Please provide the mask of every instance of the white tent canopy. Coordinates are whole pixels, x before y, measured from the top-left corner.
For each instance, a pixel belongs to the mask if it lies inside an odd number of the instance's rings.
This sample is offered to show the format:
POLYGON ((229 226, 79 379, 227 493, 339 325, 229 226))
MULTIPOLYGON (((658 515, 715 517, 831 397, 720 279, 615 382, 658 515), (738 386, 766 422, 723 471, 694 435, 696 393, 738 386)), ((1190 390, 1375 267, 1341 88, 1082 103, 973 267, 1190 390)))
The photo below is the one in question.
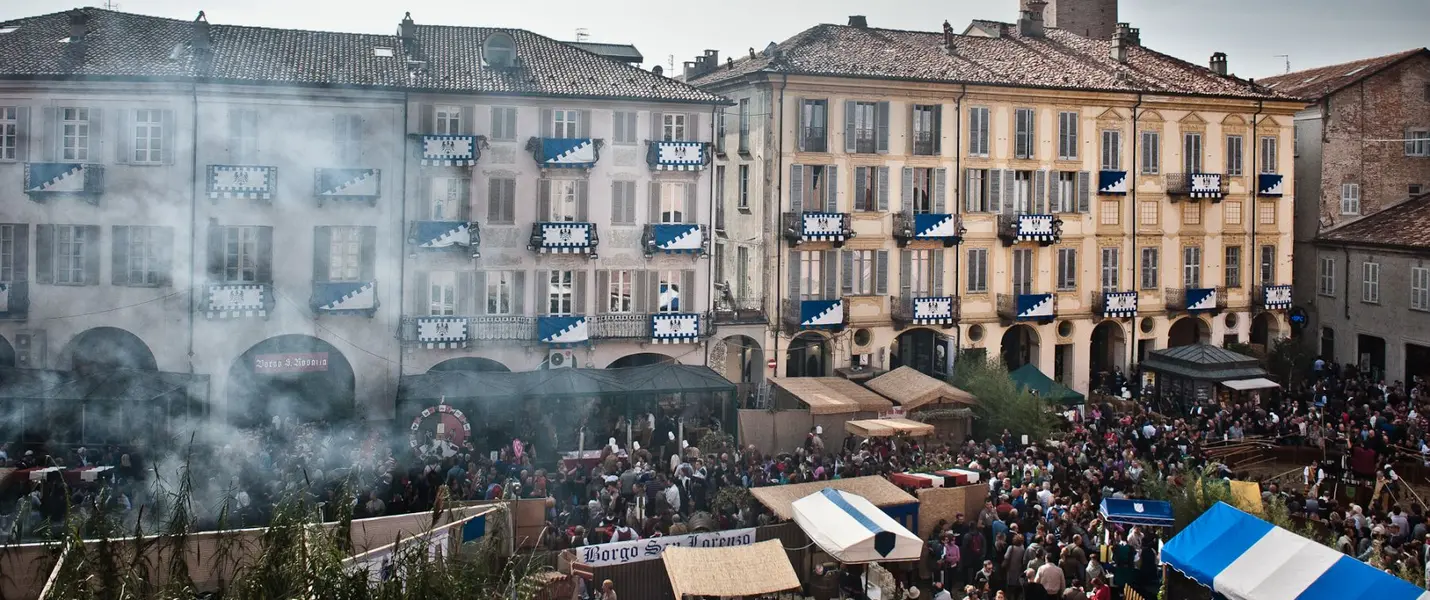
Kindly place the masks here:
POLYGON ((830 488, 825 489, 795 501, 792 506, 796 522, 814 543, 836 560, 844 564, 914 561, 919 559, 923 548, 923 541, 863 497, 830 488))
POLYGON ((1252 378, 1254 379, 1234 380, 1222 382, 1225 386, 1234 390, 1241 391, 1272 388, 1280 388, 1279 384, 1265 378, 1252 378))

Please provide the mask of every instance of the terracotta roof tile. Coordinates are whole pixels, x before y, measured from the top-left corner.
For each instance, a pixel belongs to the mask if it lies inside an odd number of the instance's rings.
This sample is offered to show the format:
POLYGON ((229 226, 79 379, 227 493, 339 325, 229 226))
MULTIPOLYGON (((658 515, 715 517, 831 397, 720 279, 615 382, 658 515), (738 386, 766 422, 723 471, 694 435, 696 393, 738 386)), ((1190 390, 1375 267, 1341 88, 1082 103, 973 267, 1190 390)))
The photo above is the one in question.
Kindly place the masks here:
POLYGON ((1424 53, 1430 56, 1430 51, 1422 47, 1402 52, 1355 61, 1297 71, 1263 79, 1260 83, 1278 92, 1314 101, 1322 98, 1372 75, 1402 60, 1417 54, 1424 53))
POLYGON ((1430 249, 1430 192, 1381 210, 1371 215, 1324 232, 1318 236, 1317 241, 1343 242, 1365 245, 1376 245, 1430 249))

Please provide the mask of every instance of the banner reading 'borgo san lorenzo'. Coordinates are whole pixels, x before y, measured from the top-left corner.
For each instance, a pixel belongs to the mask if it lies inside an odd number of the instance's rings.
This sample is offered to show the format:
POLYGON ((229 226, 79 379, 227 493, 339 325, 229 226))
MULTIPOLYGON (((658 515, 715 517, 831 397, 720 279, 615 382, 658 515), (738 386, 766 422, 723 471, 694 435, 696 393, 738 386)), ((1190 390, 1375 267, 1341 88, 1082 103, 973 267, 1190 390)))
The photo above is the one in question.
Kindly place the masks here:
POLYGON ((576 548, 578 562, 594 567, 626 564, 656 559, 660 557, 666 547, 673 546, 706 548, 740 546, 754 544, 756 540, 756 528, 749 528, 717 532, 658 537, 633 541, 619 542, 576 548))

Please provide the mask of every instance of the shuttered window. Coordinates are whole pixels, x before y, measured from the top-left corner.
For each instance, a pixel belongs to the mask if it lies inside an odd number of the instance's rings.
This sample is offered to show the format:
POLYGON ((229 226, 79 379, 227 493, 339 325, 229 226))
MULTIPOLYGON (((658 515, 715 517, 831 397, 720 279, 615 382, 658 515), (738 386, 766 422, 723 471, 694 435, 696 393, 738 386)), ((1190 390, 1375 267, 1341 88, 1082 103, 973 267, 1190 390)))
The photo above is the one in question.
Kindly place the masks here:
POLYGON ((970 107, 969 112, 969 155, 977 157, 988 157, 990 145, 989 108, 985 107, 970 107))
POLYGON ((1318 286, 1318 294, 1325 296, 1332 297, 1336 296, 1336 260, 1332 257, 1321 257, 1319 261, 1318 286))
POLYGON ((984 248, 973 248, 968 250, 968 271, 966 289, 967 293, 987 293, 987 260, 988 250, 984 248))
POLYGON ((1015 129, 1014 150, 1015 158, 1022 159, 1029 159, 1034 158, 1036 144, 1035 133, 1035 110, 1030 108, 1018 108, 1015 112, 1015 129))
POLYGON ((1380 264, 1373 262, 1365 262, 1363 265, 1363 302, 1379 304, 1380 298, 1380 280, 1379 276, 1380 272, 1380 264))
POLYGON ((1141 135, 1141 172, 1144 174, 1158 174, 1160 171, 1160 133, 1155 131, 1144 131, 1141 135))
POLYGON ((1424 311, 1430 311, 1430 267, 1411 267, 1411 288, 1410 309, 1424 311))

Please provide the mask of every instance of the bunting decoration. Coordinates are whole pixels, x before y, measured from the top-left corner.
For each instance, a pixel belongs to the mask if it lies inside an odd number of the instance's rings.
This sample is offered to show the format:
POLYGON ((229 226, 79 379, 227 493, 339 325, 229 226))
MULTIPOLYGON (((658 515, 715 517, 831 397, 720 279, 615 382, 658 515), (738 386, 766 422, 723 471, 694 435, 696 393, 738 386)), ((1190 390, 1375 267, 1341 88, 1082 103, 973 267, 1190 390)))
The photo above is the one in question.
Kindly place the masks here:
POLYGON ((538 321, 538 335, 541 342, 560 347, 570 347, 589 341, 589 335, 588 323, 585 316, 539 316, 538 321))
POLYGON ((913 324, 920 325, 945 325, 954 323, 953 308, 954 298, 947 296, 939 297, 916 297, 912 299, 913 324))
POLYGON ((1192 173, 1190 176, 1190 191, 1189 196, 1193 198, 1205 198, 1218 199, 1222 197, 1222 192, 1221 188, 1222 174, 1202 173, 1192 173))
POLYGON ((800 319, 801 328, 808 329, 838 329, 844 327, 844 307, 841 299, 834 300, 805 300, 801 302, 800 319))
POLYGON ((653 224, 652 229, 652 240, 656 249, 666 253, 701 253, 704 249, 704 239, 702 227, 697 224, 653 224))
POLYGON ((1138 310, 1138 293, 1134 291, 1127 292, 1104 292, 1102 316, 1106 318, 1136 317, 1138 310))
POLYGON ((212 199, 240 199, 271 200, 276 191, 276 167, 257 166, 209 165, 207 178, 208 196, 212 199))
POLYGON ((424 135, 421 139, 422 149, 420 161, 422 166, 474 166, 480 157, 480 136, 466 135, 424 135))
POLYGON ((698 341, 700 330, 700 315, 693 313, 660 313, 651 315, 652 342, 658 344, 692 343, 698 341))
POLYGON ((535 159, 541 168, 593 168, 599 157, 599 149, 602 144, 600 140, 588 138, 533 138, 528 144, 528 150, 532 151, 535 159))
POLYGON ((96 203, 95 196, 101 193, 103 185, 103 169, 101 165, 78 163, 26 163, 24 174, 24 190, 26 194, 34 195, 57 194, 72 194, 88 196, 91 203, 96 203))
POLYGON ((1290 308, 1293 304, 1292 299, 1292 286, 1288 285, 1266 285, 1264 288, 1264 308, 1267 310, 1278 310, 1290 308))
POLYGON ((845 229, 845 214, 841 213, 821 212, 803 212, 802 217, 802 223, 801 238, 806 241, 835 241, 840 242, 845 241, 847 233, 845 229))
POLYGON ((312 303, 315 311, 338 314, 345 314, 365 312, 370 315, 378 306, 374 280, 365 282, 337 282, 315 283, 312 303))
POLYGON ((1099 180, 1098 193, 1102 195, 1125 195, 1128 191, 1128 179, 1126 171, 1103 170, 1099 172, 1099 180))
POLYGON ((209 300, 206 312, 209 319, 225 319, 251 317, 266 318, 268 305, 270 300, 265 285, 247 284, 211 284, 208 289, 209 300))
POLYGON ((593 234, 594 224, 587 222, 543 222, 537 224, 539 234, 533 241, 534 249, 542 253, 561 254, 587 254, 592 253, 595 247, 593 234))
POLYGON ((375 199, 381 195, 381 185, 380 170, 364 168, 317 168, 315 172, 315 195, 320 198, 332 198, 375 199))
POLYGON ((417 341, 428 349, 454 349, 467 347, 469 338, 468 319, 464 317, 432 316, 416 317, 417 341))
POLYGON ((915 214, 915 239, 930 240, 956 239, 960 237, 959 229, 960 225, 957 215, 941 213, 931 213, 927 214, 915 214))
POLYGON ((1194 288, 1185 290, 1186 305, 1187 312, 1203 312, 1212 311, 1217 308, 1217 290, 1214 288, 1194 288))
POLYGON ((1280 174, 1270 174, 1264 173, 1258 175, 1258 195, 1263 196, 1267 196, 1278 197, 1283 195, 1284 176, 1280 174))
POLYGON ((462 221, 418 221, 413 224, 412 233, 409 237, 409 242, 423 249, 443 249, 456 247, 471 248, 477 248, 478 239, 476 223, 462 221))
POLYGON ((1055 317, 1054 295, 1050 294, 1018 294, 1017 299, 1017 320, 1034 320, 1051 319, 1055 317))
POLYGON ((648 152, 647 161, 655 170, 693 171, 705 169, 710 157, 707 151, 707 144, 702 142, 670 141, 651 141, 648 152))
POLYGON ((1059 236, 1054 227, 1054 216, 1043 214, 1023 214, 1017 216, 1017 230, 1015 238, 1017 242, 1033 241, 1038 242, 1056 242, 1059 236))

